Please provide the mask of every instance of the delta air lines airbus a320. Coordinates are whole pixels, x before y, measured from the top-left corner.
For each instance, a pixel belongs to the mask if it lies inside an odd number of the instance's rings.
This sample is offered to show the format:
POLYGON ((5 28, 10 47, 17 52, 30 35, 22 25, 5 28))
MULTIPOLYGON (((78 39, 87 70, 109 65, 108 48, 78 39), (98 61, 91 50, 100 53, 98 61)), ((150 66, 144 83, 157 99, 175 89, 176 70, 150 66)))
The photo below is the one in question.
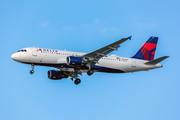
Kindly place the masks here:
POLYGON ((108 56, 108 54, 115 50, 119 50, 118 49, 122 43, 129 39, 131 39, 131 37, 127 37, 129 38, 123 38, 113 43, 89 53, 85 53, 66 51, 50 49, 38 48, 33 47, 29 48, 25 48, 21 49, 17 52, 12 55, 11 58, 16 61, 21 63, 30 64, 32 68, 33 69, 29 72, 32 74, 34 73, 34 66, 36 65, 54 67, 58 69, 53 70, 49 70, 47 74, 49 79, 55 80, 59 80, 63 78, 72 78, 70 79, 75 81, 74 82, 77 86, 81 81, 78 76, 83 74, 81 73, 86 73, 90 76, 91 75, 95 72, 116 73, 125 73, 141 71, 147 71, 153 69, 162 67, 162 65, 158 63, 160 62, 169 57, 170 56, 165 56, 155 59, 154 58, 155 55, 158 38, 159 37, 150 37, 148 40, 134 56, 130 58, 121 57, 114 55, 108 56))

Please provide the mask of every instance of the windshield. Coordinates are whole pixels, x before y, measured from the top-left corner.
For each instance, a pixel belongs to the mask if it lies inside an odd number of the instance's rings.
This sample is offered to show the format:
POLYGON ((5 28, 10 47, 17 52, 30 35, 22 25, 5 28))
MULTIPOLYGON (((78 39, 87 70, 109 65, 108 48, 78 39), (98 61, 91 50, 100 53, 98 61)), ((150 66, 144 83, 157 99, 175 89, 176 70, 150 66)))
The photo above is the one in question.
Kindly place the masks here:
POLYGON ((27 52, 27 50, 23 49, 22 50, 18 50, 18 52, 27 52))

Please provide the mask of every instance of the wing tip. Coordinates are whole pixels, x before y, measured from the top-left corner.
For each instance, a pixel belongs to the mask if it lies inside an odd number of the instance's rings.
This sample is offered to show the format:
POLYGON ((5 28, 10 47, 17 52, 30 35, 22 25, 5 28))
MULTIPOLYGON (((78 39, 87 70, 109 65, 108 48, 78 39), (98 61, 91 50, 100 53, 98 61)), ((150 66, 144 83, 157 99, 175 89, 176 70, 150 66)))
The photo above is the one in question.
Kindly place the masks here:
POLYGON ((131 37, 133 36, 129 36, 128 39, 131 40, 131 37))

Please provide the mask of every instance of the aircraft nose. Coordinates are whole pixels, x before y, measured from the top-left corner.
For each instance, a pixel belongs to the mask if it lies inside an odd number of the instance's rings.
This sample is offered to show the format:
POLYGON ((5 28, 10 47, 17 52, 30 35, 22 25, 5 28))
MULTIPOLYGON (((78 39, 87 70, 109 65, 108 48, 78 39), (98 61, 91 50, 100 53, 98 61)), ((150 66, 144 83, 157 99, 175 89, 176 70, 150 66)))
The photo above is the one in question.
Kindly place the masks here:
POLYGON ((15 53, 11 55, 11 58, 16 61, 18 60, 18 56, 17 53, 15 53))

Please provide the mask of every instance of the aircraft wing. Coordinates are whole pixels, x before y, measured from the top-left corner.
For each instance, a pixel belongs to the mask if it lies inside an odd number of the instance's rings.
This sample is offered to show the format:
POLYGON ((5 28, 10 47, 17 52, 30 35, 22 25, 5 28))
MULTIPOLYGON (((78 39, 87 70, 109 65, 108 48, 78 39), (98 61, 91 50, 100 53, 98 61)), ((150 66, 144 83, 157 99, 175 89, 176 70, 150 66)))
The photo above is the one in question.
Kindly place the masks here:
POLYGON ((118 50, 118 48, 119 48, 121 43, 125 42, 126 40, 131 39, 131 36, 127 38, 123 38, 117 41, 106 46, 96 50, 92 52, 86 54, 82 56, 82 57, 91 61, 94 60, 92 61, 97 61, 101 58, 106 56, 108 54, 114 51, 114 50, 118 50))

